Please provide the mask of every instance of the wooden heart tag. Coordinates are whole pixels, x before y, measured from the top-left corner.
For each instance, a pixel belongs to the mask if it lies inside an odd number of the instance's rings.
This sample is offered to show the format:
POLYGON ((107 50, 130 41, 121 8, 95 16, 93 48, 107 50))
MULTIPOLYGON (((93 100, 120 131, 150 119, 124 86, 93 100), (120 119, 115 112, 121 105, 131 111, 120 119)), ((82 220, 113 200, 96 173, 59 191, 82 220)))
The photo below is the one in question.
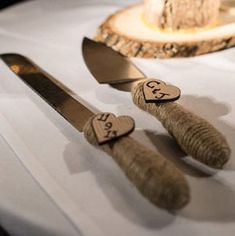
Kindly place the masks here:
POLYGON ((146 81, 143 86, 144 86, 143 89, 144 96, 146 103, 152 103, 169 102, 174 101, 179 99, 181 95, 181 93, 180 89, 172 85, 169 85, 164 82, 160 80, 151 79, 151 80, 146 81))
POLYGON ((126 135, 130 133, 134 130, 135 126, 134 120, 130 117, 128 116, 124 116, 116 117, 114 114, 110 113, 100 113, 95 116, 92 121, 92 126, 93 130, 95 133, 97 140, 100 145, 106 143, 110 141, 126 135))

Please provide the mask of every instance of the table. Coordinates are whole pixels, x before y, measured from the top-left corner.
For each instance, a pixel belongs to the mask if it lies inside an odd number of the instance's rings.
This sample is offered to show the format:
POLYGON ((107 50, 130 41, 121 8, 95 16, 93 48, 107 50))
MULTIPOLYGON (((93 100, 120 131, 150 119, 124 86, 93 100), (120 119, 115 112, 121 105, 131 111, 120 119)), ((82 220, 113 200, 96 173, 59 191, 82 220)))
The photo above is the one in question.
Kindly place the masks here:
POLYGON ((235 49, 228 50, 198 57, 166 60, 152 60, 132 59, 148 76, 158 77, 181 88, 183 95, 179 102, 211 122, 225 135, 232 149, 231 159, 223 171, 219 171, 213 176, 205 178, 194 168, 194 172, 186 163, 192 163, 191 157, 186 157, 159 122, 149 115, 140 111, 132 104, 130 94, 118 91, 106 85, 100 85, 94 80, 84 64, 81 54, 81 41, 84 36, 92 37, 99 24, 110 14, 121 7, 137 1, 125 1, 35 0, 11 7, 0 13, 0 53, 9 52, 16 52, 26 55, 76 93, 82 99, 99 110, 112 112, 119 115, 128 114, 135 118, 137 130, 133 135, 150 148, 174 160, 186 172, 192 194, 192 200, 186 208, 176 214, 172 214, 156 208, 140 196, 116 165, 107 155, 90 146, 81 135, 10 72, 0 60, 0 169, 0 223, 11 235, 22 236, 29 235, 34 236, 87 235, 91 236, 106 235, 114 236, 119 235, 157 235, 161 236, 174 235, 186 236, 223 235, 233 235, 235 228, 235 159, 234 155, 235 143, 235 96, 234 91, 235 49))

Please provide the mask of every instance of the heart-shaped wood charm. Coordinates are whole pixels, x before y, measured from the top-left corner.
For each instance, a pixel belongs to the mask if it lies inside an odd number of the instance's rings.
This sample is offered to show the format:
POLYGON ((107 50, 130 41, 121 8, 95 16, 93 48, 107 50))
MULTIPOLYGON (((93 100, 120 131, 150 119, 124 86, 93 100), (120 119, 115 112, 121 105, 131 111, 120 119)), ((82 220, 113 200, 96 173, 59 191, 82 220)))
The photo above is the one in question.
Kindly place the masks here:
POLYGON ((97 140, 100 145, 106 143, 110 141, 126 135, 130 133, 134 130, 135 126, 135 122, 134 121, 131 117, 127 116, 123 116, 117 117, 114 114, 110 113, 99 113, 93 118, 92 123, 93 130, 95 133, 97 140))
POLYGON ((180 89, 172 85, 169 85, 164 82, 160 80, 153 79, 149 79, 151 80, 146 81, 143 86, 143 90, 144 96, 146 103, 152 103, 169 102, 174 101, 179 99, 181 95, 181 93, 180 89))

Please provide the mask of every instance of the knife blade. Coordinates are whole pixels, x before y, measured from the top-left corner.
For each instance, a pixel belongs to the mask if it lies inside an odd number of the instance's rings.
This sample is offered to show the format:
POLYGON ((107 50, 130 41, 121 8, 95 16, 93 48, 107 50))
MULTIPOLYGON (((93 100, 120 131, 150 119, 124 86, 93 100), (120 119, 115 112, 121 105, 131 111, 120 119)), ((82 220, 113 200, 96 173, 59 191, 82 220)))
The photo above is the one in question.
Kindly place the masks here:
POLYGON ((27 58, 18 54, 2 54, 0 57, 10 69, 13 72, 28 86, 36 92, 40 96, 54 109, 61 115, 74 127, 79 131, 84 133, 85 137, 89 143, 109 154, 116 162, 123 171, 127 178, 133 183, 140 193, 156 206, 170 210, 175 210, 184 207, 189 201, 190 196, 188 184, 184 176, 175 166, 160 155, 150 150, 128 135, 119 138, 113 139, 106 143, 101 145, 98 143, 92 122, 96 117, 105 115, 110 113, 103 113, 95 114, 92 110, 88 108, 73 96, 71 91, 27 58))
POLYGON ((85 37, 83 45, 83 54, 86 59, 85 61, 89 64, 89 69, 91 73, 96 75, 95 79, 96 78, 100 83, 119 84, 119 83, 133 81, 145 78, 142 72, 132 63, 128 63, 127 59, 119 54, 114 54, 112 49, 109 48, 104 45, 105 44, 93 42, 93 41, 85 37), (100 59, 105 60, 100 67, 100 59), (115 71, 115 77, 113 75, 115 71))
POLYGON ((114 87, 124 91, 131 91, 134 104, 138 106, 141 109, 149 113, 158 119, 166 129, 175 139, 183 151, 197 160, 213 168, 222 168, 229 159, 231 151, 226 139, 217 129, 204 119, 186 109, 178 103, 174 102, 160 103, 149 103, 145 100, 143 87, 148 78, 145 74, 138 69, 132 62, 111 48, 102 43, 94 41, 85 37, 82 44, 82 49, 84 60, 93 77, 100 83, 109 83, 114 87), (128 78, 124 78, 120 79, 120 71, 128 78), (137 80, 133 80, 137 71, 139 75, 137 80), (133 70, 126 69, 134 65, 133 70), (106 55, 109 55, 108 60, 106 59, 106 55), (109 70, 110 67, 112 71, 109 70))

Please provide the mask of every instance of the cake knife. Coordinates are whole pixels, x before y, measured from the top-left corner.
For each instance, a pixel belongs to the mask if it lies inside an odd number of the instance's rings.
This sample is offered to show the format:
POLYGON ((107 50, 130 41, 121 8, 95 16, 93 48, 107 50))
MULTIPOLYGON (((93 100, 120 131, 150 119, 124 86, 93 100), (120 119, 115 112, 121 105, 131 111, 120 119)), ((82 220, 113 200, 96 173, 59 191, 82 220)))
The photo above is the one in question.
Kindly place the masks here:
POLYGON ((159 83, 161 85, 166 88, 167 86, 175 92, 175 96, 168 103, 167 100, 160 101, 147 101, 144 91, 148 85, 153 88, 152 91, 154 96, 159 92, 158 96, 161 97, 167 94, 162 92, 159 88, 149 83, 154 83, 154 79, 148 79, 144 73, 139 69, 128 59, 104 44, 87 38, 84 38, 82 45, 83 56, 86 64, 90 72, 99 83, 108 83, 121 90, 128 91, 132 91, 133 102, 141 109, 155 116, 175 139, 184 152, 190 155, 197 160, 214 168, 222 168, 229 159, 231 151, 229 146, 225 138, 217 129, 204 119, 184 108, 178 103, 171 101, 178 99, 181 93, 173 86, 167 85, 162 81, 156 80, 155 84, 159 83))
POLYGON ((159 154, 157 154, 144 146, 134 139, 129 134, 134 127, 131 118, 125 116, 116 118, 112 113, 100 113, 96 114, 90 109, 79 101, 70 90, 40 68, 34 63, 22 55, 16 54, 2 54, 0 57, 11 70, 27 85, 39 95, 54 109, 61 115, 75 128, 80 132, 84 132, 85 137, 89 143, 101 149, 112 157, 123 171, 129 180, 133 183, 140 193, 156 206, 170 210, 176 210, 185 206, 188 202, 190 198, 189 187, 187 182, 184 176, 172 163, 168 161, 159 154), (130 130, 120 137, 118 132, 124 128, 128 128, 129 124, 130 130), (117 123, 120 127, 116 128, 117 123))

